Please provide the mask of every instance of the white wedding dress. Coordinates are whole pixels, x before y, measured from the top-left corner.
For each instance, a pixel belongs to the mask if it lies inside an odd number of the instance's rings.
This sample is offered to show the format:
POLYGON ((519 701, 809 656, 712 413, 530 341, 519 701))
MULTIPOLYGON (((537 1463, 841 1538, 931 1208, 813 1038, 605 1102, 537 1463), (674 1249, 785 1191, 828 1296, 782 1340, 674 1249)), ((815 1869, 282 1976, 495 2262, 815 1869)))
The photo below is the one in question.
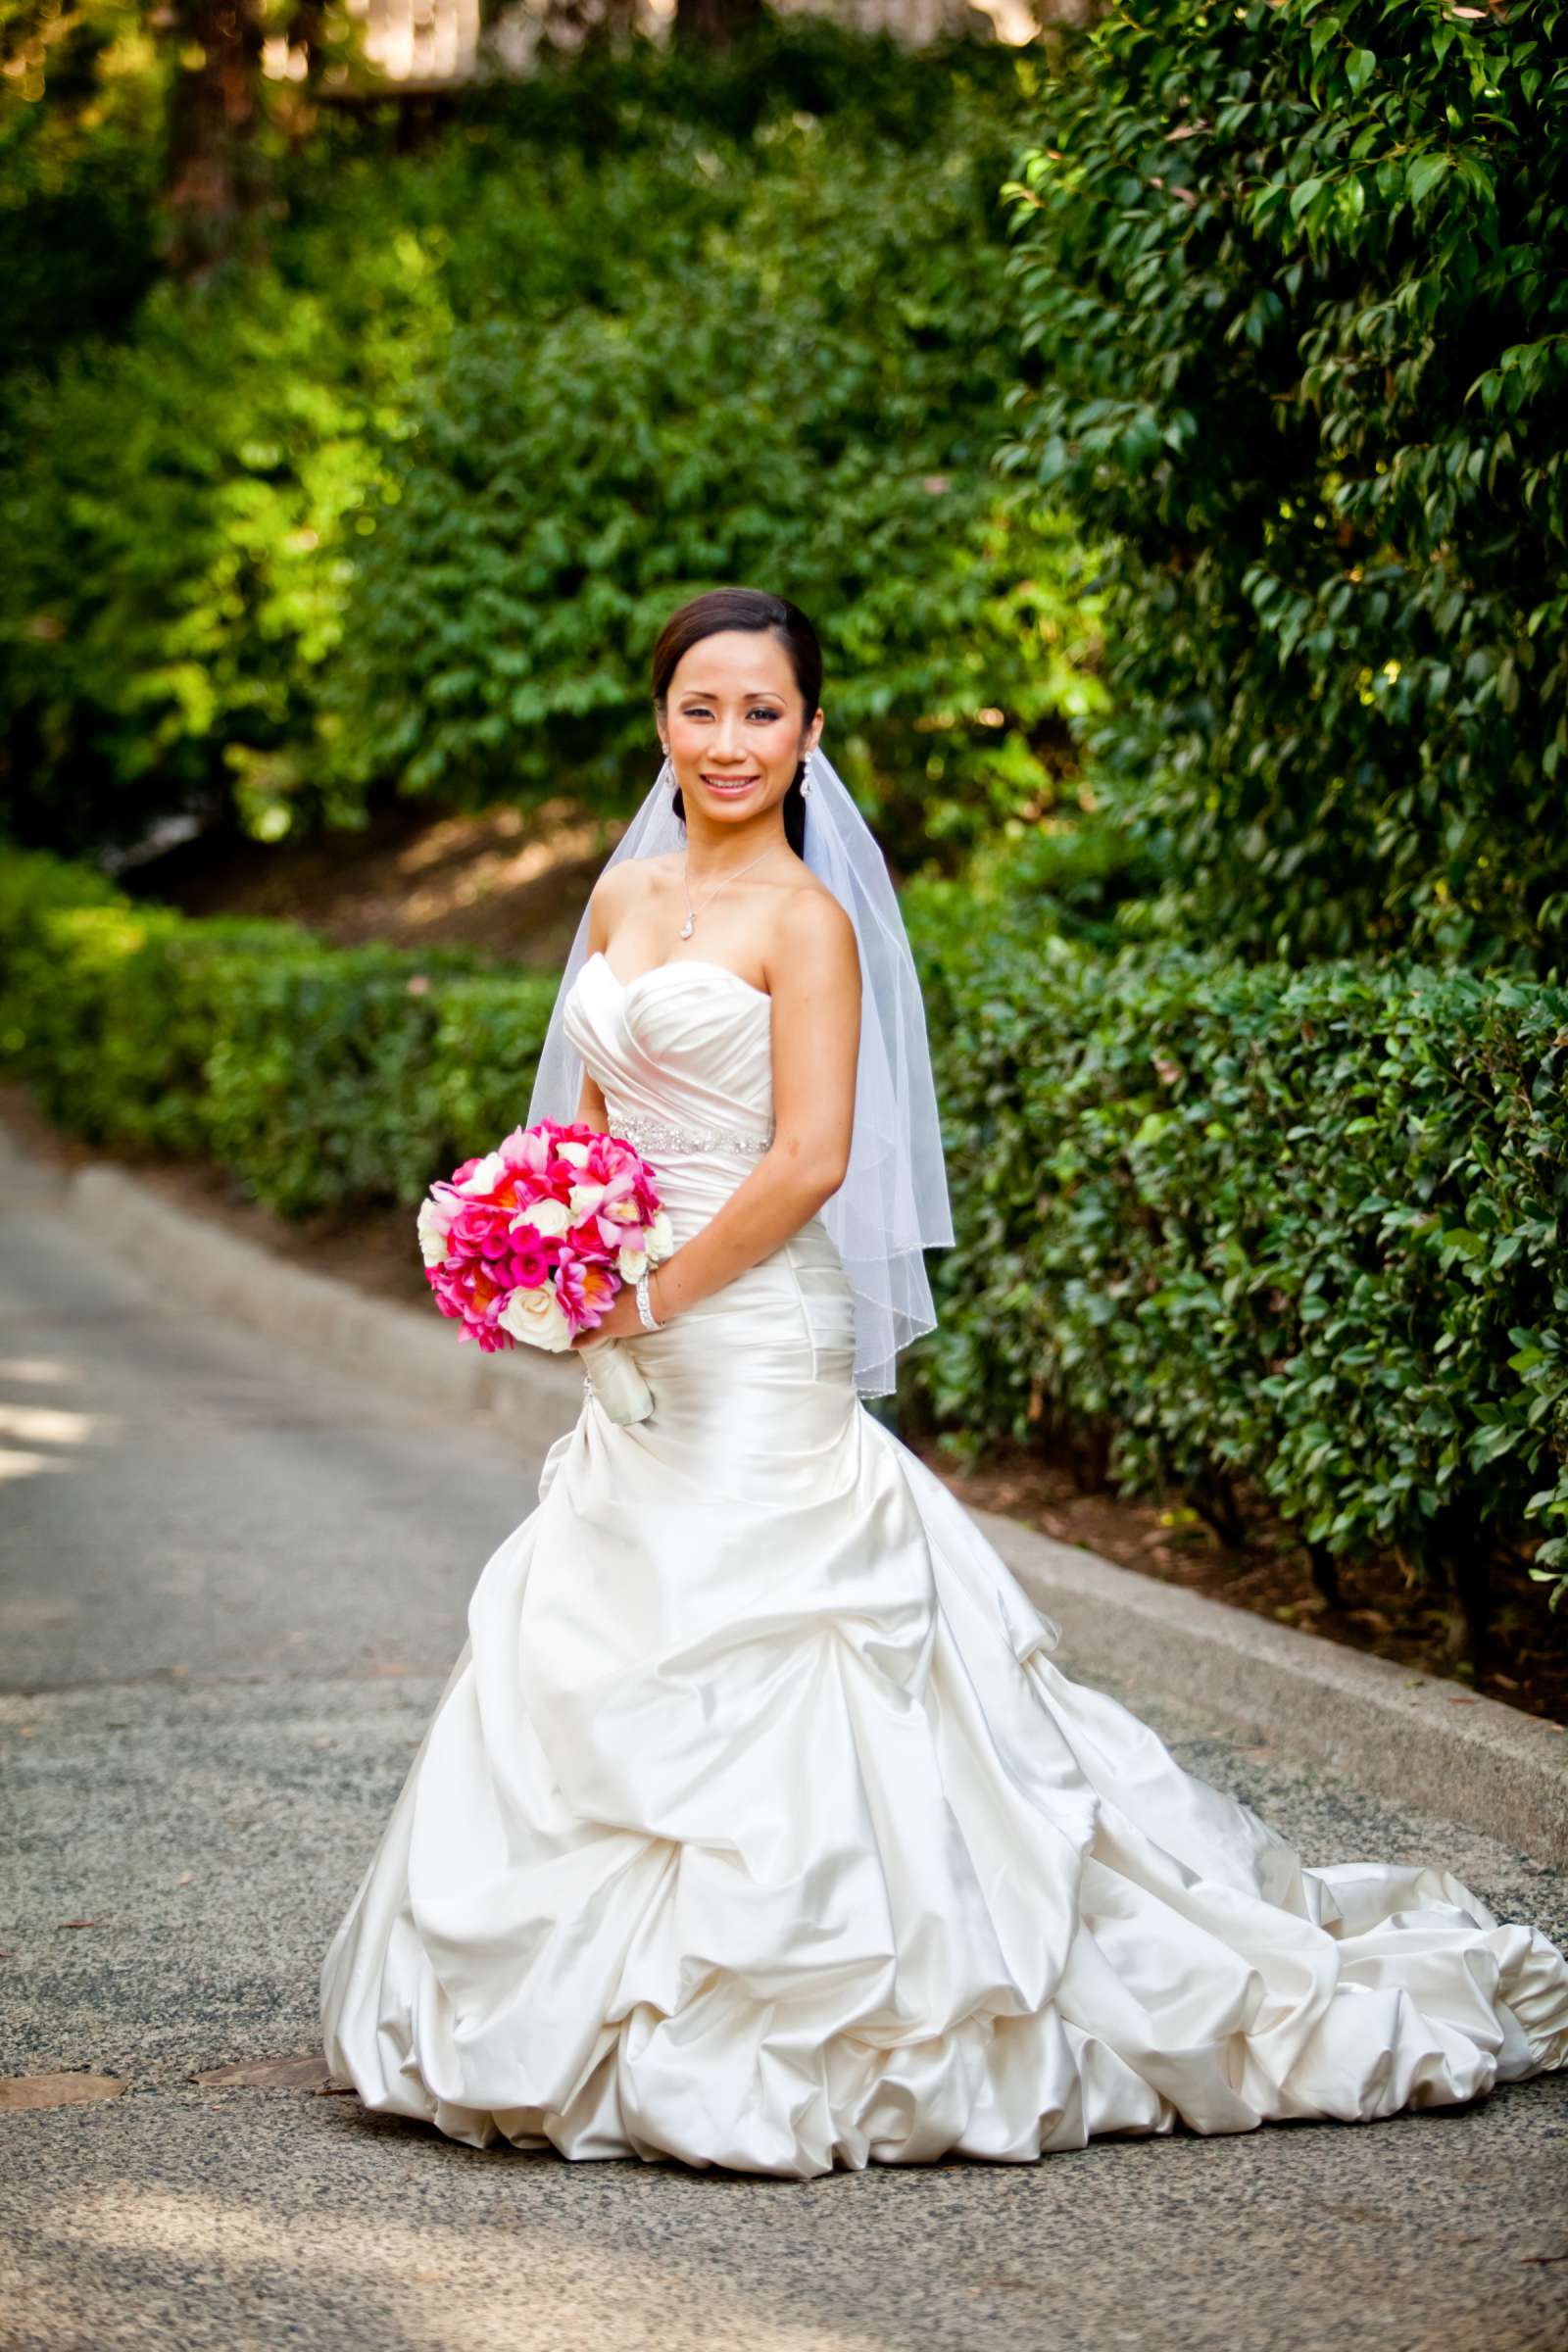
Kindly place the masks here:
MULTIPOLYGON (((853 1303, 834 1245, 817 1215, 768 1257, 663 1328, 627 1341, 655 1395, 651 1418, 616 1424, 591 1395, 545 1458, 536 1507, 491 1555, 471 1598, 466 1641, 320 1974, 324 2055, 369 2108, 424 2120, 455 2139, 795 2176, 956 2154, 1023 2162, 1104 2133, 1239 2132, 1278 2118, 1364 2119, 1465 2100, 1568 2060, 1568 1959, 1539 1929, 1506 1923, 1446 1870, 1363 1861, 1313 1869, 1250 1808, 1188 1772, 1138 1717, 1055 1665, 1055 1634, 945 1486, 865 1408, 853 1383, 853 1303)), ((623 983, 597 952, 574 981, 565 1020, 612 1114, 659 1167, 677 1243, 700 1228, 750 1171, 771 1121, 770 999, 725 966, 682 957, 623 983)))

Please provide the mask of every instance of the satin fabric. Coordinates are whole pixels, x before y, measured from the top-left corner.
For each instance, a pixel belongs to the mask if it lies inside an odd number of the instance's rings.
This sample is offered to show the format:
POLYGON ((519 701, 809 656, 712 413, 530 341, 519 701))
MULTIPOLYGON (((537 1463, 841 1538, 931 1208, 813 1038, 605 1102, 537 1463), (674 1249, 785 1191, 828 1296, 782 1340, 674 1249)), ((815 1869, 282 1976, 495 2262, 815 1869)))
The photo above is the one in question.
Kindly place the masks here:
MULTIPOLYGON (((1505 1923, 1446 1870, 1357 1861, 1312 1870, 1254 1811, 1183 1769, 1149 1726, 1056 1665, 1057 1627, 1036 1610, 950 1491, 867 1411, 853 1385, 853 1302, 832 1242, 815 1216, 776 1251, 661 1330, 628 1341, 657 1399, 647 1421, 616 1425, 590 1396, 544 1461, 536 1507, 491 1555, 471 1596, 467 1638, 320 1974, 324 2055, 369 2108, 425 2120, 458 2141, 555 2147, 572 2159, 636 2155, 789 2177, 958 2154, 1021 2162, 1114 2132, 1237 2132, 1280 2118, 1364 2119, 1459 2101, 1568 2060, 1568 1958, 1537 1929, 1505 1923)), ((597 953, 572 986, 569 1029, 612 1112, 762 1135, 771 1121, 770 999, 724 966, 682 958, 623 982, 597 953)), ((757 1163, 727 1150, 655 1152, 677 1243, 701 1227, 757 1163)))

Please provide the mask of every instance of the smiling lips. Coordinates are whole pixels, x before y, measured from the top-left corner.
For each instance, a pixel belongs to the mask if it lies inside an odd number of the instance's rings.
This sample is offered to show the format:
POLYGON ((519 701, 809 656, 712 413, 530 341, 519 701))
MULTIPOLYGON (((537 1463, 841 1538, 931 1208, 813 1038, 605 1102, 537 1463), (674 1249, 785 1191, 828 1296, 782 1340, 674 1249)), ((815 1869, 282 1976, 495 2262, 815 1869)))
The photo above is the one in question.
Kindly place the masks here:
POLYGON ((703 774, 702 781, 710 788, 719 791, 735 791, 748 788, 758 780, 754 777, 728 778, 703 774))

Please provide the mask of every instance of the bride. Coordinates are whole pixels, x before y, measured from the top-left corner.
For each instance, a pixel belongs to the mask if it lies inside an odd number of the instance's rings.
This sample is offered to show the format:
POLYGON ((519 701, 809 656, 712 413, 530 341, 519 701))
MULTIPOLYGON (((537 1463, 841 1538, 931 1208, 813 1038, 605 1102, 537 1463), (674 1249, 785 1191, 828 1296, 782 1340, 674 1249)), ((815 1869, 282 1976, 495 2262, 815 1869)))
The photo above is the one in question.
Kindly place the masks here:
POLYGON ((862 1403, 891 1391, 898 1350, 934 1322, 921 1250, 953 1239, 923 1014, 898 905, 876 845, 820 748, 822 657, 808 619, 782 597, 725 587, 676 611, 655 648, 653 691, 666 765, 594 889, 564 976, 527 1115, 583 1120, 632 1140, 658 1170, 676 1247, 640 1288, 623 1288, 594 1338, 614 1335, 654 1393, 650 1417, 615 1421, 592 1391, 543 1462, 536 1507, 492 1554, 470 1599, 467 1638, 320 1974, 325 2058, 369 2108, 424 2120, 452 2138, 789 2176, 957 2155, 1024 2162, 1108 2133, 1239 2132, 1281 2118, 1366 2119, 1461 2101, 1568 2061, 1568 1956, 1439 1868, 1358 1861, 1313 1869, 1250 1808, 1183 1769, 1149 1726, 1055 1664, 1056 1637, 951 1493, 862 1403))

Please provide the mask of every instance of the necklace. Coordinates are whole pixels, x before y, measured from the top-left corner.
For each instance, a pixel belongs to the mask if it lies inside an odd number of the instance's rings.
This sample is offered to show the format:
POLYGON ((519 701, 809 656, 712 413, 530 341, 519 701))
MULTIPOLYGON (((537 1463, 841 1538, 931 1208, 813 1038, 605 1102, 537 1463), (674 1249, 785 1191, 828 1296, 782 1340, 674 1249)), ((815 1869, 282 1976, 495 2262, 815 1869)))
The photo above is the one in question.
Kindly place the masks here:
MULTIPOLYGON (((764 851, 733 874, 726 875, 700 904, 705 907, 722 888, 748 871, 769 854, 775 845, 770 843, 764 851)), ((687 876, 687 858, 683 857, 683 888, 686 897, 688 911, 686 918, 680 927, 679 936, 684 939, 693 935, 698 909, 693 909, 687 876)))

